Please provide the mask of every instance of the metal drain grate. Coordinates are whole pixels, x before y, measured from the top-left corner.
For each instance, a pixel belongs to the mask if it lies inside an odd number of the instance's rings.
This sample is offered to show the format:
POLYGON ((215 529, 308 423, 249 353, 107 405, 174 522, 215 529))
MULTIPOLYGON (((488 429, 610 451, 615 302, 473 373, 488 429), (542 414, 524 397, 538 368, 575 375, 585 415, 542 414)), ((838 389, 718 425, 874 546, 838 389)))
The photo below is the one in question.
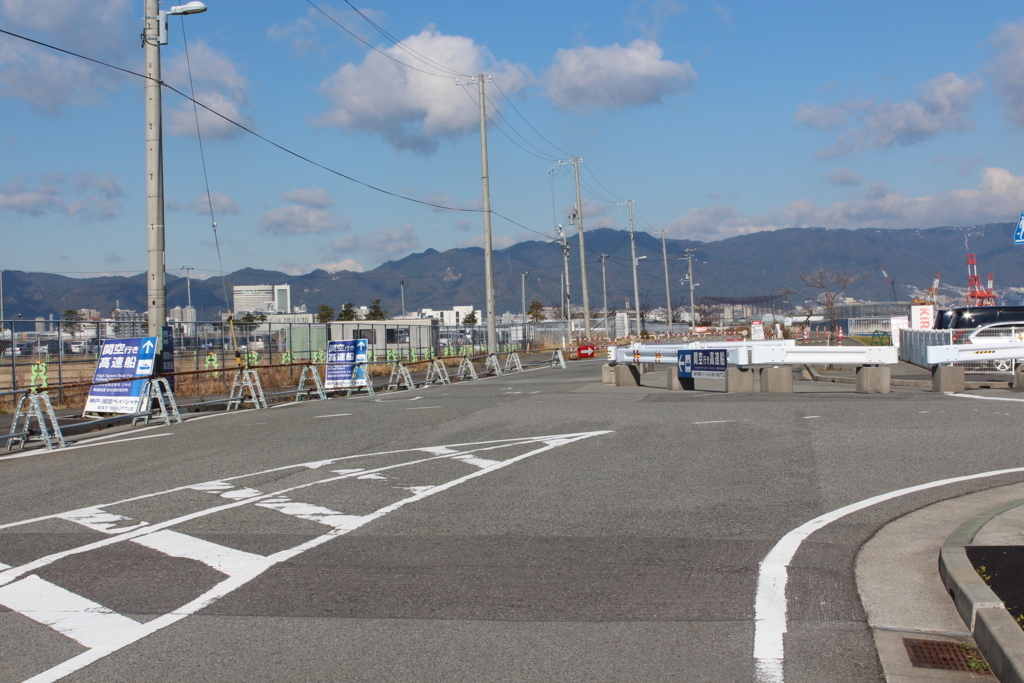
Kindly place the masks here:
POLYGON ((981 656, 975 649, 971 653, 975 659, 975 669, 971 665, 971 659, 967 651, 958 642, 925 640, 904 638, 903 641, 913 667, 959 671, 990 675, 987 665, 981 660, 981 656), (984 664, 981 671, 977 665, 978 661, 984 664))

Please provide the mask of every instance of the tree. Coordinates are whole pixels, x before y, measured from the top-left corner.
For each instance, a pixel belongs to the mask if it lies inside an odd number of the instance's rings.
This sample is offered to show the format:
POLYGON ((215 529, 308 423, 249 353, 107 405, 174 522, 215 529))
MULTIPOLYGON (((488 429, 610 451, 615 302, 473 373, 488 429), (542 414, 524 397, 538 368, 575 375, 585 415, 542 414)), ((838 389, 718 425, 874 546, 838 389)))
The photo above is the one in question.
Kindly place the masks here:
POLYGON ((380 306, 381 299, 377 298, 369 305, 369 311, 365 317, 366 320, 385 320, 388 312, 387 310, 382 310, 380 306))
POLYGON ((78 322, 82 320, 80 314, 75 310, 69 309, 64 312, 62 316, 63 320, 71 322, 66 327, 74 336, 80 329, 78 322))
POLYGON ((357 320, 358 315, 354 303, 349 302, 344 304, 343 308, 339 313, 337 319, 341 321, 352 321, 357 320))
POLYGON ((325 304, 321 304, 318 308, 318 311, 316 317, 317 322, 325 323, 333 320, 335 316, 335 312, 333 308, 325 304))
POLYGON ((530 318, 535 322, 547 319, 546 318, 543 304, 539 301, 535 300, 531 302, 527 312, 530 318))
POLYGON ((252 312, 246 312, 242 317, 238 318, 238 322, 245 323, 265 322, 267 318, 265 314, 254 315, 252 312))
POLYGON ((463 318, 462 323, 465 325, 476 325, 478 322, 475 312, 472 311, 463 318))
POLYGON ((842 293, 850 284, 863 277, 863 273, 858 274, 846 272, 829 271, 822 267, 818 267, 812 271, 806 272, 797 271, 798 276, 808 291, 808 298, 816 300, 825 305, 828 311, 830 323, 829 330, 829 344, 836 330, 835 321, 835 304, 842 293))

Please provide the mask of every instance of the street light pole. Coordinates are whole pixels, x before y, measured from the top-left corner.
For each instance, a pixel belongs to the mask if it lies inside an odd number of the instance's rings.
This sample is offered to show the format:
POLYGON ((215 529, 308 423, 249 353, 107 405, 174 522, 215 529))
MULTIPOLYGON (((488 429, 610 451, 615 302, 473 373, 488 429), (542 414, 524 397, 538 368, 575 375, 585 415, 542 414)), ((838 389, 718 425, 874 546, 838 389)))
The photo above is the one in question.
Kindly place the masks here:
POLYGON ((639 336, 642 328, 640 309, 637 266, 638 260, 636 255, 635 238, 635 234, 633 218, 633 206, 634 200, 630 199, 626 201, 628 208, 629 228, 633 273, 634 303, 636 310, 636 324, 637 336, 639 336))
POLYGON ((582 289, 582 302, 584 313, 585 336, 589 339, 591 335, 591 321, 589 305, 589 292, 586 265, 583 212, 581 200, 579 172, 579 157, 574 157, 573 162, 575 177, 576 201, 576 217, 578 232, 582 289))
POLYGON ((670 286, 668 267, 666 240, 666 230, 661 230, 663 256, 666 291, 666 302, 668 325, 668 333, 673 334, 673 313, 671 301, 670 286))
POLYGON ((601 254, 599 258, 602 268, 602 280, 603 300, 604 306, 603 305, 605 337, 611 339, 608 327, 608 306, 607 299, 606 276, 606 269, 605 264, 608 254, 601 254))
POLYGON ((521 275, 522 309, 522 318, 523 328, 522 326, 523 333, 522 334, 523 348, 525 351, 526 345, 527 327, 526 304, 525 280, 529 273, 527 272, 522 272, 521 275))
POLYGON ((162 83, 160 53, 160 46, 168 42, 167 16, 174 14, 182 15, 204 12, 208 8, 201 2, 195 1, 172 7, 167 11, 160 11, 158 0, 144 0, 145 24, 143 35, 146 81, 145 85, 147 201, 147 277, 148 325, 149 335, 158 337, 157 349, 161 348, 162 331, 166 323, 166 273, 162 137, 162 83))

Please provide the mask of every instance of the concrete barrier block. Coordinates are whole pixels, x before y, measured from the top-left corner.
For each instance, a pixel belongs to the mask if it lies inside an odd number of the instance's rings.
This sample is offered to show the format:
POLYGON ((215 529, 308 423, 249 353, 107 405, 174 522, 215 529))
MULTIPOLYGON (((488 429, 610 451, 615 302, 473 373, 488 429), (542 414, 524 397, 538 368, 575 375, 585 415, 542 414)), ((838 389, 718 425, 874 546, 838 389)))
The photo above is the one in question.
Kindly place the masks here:
POLYGON ((1000 608, 982 608, 977 610, 974 630, 974 636, 979 649, 990 665, 992 673, 1001 683, 1024 683, 1024 634, 1007 610, 1000 608))
POLYGON ((731 366, 726 369, 726 393, 754 393, 754 371, 749 368, 743 368, 731 366))
POLYGON ((760 391, 763 393, 793 393, 793 371, 788 365, 779 367, 763 368, 760 373, 760 391))
POLYGON ((604 385, 615 385, 615 379, 614 366, 606 363, 602 367, 601 371, 602 383, 604 385))
POLYGON ((959 393, 965 391, 965 370, 963 367, 951 366, 936 366, 932 372, 932 392, 952 392, 959 393))
POLYGON ((693 378, 678 378, 678 370, 673 367, 673 369, 666 371, 666 388, 671 391, 683 390, 687 390, 691 391, 695 389, 695 384, 693 378))
POLYGON ((1017 364, 1014 370, 1013 388, 1020 388, 1024 387, 1024 364, 1017 364))
POLYGON ((614 384, 619 387, 628 386, 640 386, 640 374, 637 368, 633 365, 622 363, 618 363, 614 368, 614 384))
POLYGON ((873 367, 863 366, 856 369, 856 393, 869 394, 885 394, 890 393, 890 386, 891 372, 889 367, 885 366, 875 366, 873 367))

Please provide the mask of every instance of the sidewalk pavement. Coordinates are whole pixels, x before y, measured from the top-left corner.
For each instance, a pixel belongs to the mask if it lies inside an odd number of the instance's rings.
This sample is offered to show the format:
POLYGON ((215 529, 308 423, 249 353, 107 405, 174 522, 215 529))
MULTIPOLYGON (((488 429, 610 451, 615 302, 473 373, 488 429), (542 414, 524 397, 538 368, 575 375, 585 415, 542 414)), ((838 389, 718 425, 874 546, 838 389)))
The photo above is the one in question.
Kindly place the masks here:
POLYGON ((960 573, 951 570, 945 585, 940 573, 940 556, 944 547, 967 557, 956 544, 964 542, 974 545, 1024 545, 1024 484, 1016 484, 987 490, 933 504, 893 521, 880 530, 862 548, 856 560, 856 581, 888 683, 925 683, 994 680, 991 676, 973 673, 913 667, 903 638, 953 642, 976 642, 1002 683, 1018 681, 1017 672, 1024 671, 1024 633, 1010 620, 1012 627, 1004 630, 1001 638, 991 638, 984 630, 981 618, 975 618, 974 635, 960 614, 972 615, 1000 611, 1004 626, 1009 614, 1000 608, 979 610, 980 602, 959 611, 949 591, 962 595, 978 595, 977 590, 988 590, 971 567, 960 567, 960 573))

